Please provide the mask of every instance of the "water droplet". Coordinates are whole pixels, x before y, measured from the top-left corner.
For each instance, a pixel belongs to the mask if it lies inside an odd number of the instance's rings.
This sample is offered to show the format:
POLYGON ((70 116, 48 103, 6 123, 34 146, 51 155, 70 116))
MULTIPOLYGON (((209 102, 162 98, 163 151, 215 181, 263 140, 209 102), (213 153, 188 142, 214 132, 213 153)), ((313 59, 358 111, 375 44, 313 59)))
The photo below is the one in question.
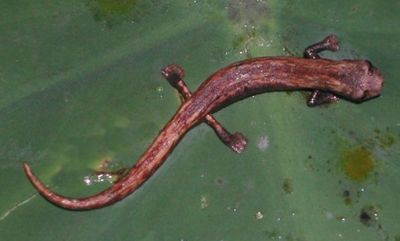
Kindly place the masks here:
POLYGON ((204 209, 208 207, 209 206, 209 202, 207 197, 206 196, 202 196, 200 200, 202 210, 203 209, 204 209))
POLYGON ((256 214, 256 219, 259 220, 263 219, 264 216, 262 212, 260 211, 259 210, 256 214))
POLYGON ((328 211, 325 213, 326 218, 329 219, 333 219, 334 217, 333 213, 328 211))
POLYGON ((257 147, 262 151, 266 151, 268 149, 269 145, 269 137, 267 135, 263 135, 259 137, 257 143, 257 147))
POLYGON ((162 97, 163 99, 163 92, 164 90, 162 86, 158 86, 156 89, 156 91, 161 99, 162 97))
POLYGON ((106 181, 110 183, 113 183, 115 179, 115 175, 110 174, 106 173, 102 173, 100 174, 96 174, 85 176, 83 181, 84 181, 85 184, 89 186, 95 183, 101 183, 106 181))
POLYGON ((236 203, 235 203, 234 207, 229 206, 228 205, 227 210, 231 211, 235 213, 238 211, 239 211, 239 209, 240 203, 238 202, 236 203))

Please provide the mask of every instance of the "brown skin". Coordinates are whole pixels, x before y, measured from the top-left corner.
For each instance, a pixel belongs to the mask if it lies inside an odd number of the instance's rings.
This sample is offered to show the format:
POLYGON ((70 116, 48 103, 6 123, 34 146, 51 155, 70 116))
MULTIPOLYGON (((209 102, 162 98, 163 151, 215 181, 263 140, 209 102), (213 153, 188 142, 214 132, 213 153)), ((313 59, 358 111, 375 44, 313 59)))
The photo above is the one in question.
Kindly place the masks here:
MULTIPOLYGON (((210 114, 225 106, 246 97, 263 92, 297 90, 316 90, 353 101, 360 102, 378 96, 383 86, 383 78, 379 70, 373 67, 369 61, 363 60, 331 60, 312 57, 317 56, 318 52, 328 49, 327 46, 319 46, 313 45, 308 48, 311 52, 310 59, 290 57, 265 57, 249 59, 232 64, 219 70, 208 78, 192 95, 188 89, 183 91, 184 87, 174 86, 183 94, 185 101, 149 147, 127 174, 112 186, 104 191, 92 196, 84 198, 68 198, 55 193, 46 187, 32 172, 28 164, 24 163, 24 171, 38 192, 48 200, 56 205, 66 209, 79 210, 86 210, 104 207, 112 204, 124 198, 139 188, 164 162, 179 142, 189 130, 204 121, 210 122, 210 126, 217 129, 222 127, 210 114)), ((176 70, 177 65, 172 65, 163 70, 163 74, 169 81, 174 80, 180 81, 184 74, 176 70)), ((327 44, 331 48, 329 41, 336 40, 333 35, 318 44, 327 44)))

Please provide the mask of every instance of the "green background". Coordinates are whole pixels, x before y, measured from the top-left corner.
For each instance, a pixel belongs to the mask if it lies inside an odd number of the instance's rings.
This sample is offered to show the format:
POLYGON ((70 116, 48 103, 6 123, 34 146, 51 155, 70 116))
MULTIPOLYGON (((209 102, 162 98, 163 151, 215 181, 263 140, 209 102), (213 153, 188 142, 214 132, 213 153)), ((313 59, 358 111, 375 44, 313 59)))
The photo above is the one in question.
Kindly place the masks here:
POLYGON ((154 0, 17 1, 0 1, 0 238, 4 240, 183 240, 285 240, 289 241, 346 240, 400 240, 399 206, 400 172, 399 156, 400 122, 399 102, 400 50, 400 2, 396 0, 283 1, 247 0, 211 1, 154 0), (206 125, 200 125, 187 134, 162 167, 140 190, 115 205, 95 211, 73 212, 53 206, 36 193, 22 171, 22 162, 27 161, 42 180, 56 191, 69 196, 85 196, 96 193, 110 185, 107 181, 86 185, 83 178, 94 173, 105 160, 111 163, 109 170, 132 166, 180 105, 178 94, 160 75, 160 69, 167 64, 178 63, 186 69, 186 83, 194 90, 214 71, 232 62, 251 57, 283 55, 300 56, 305 47, 332 33, 338 34, 342 51, 323 55, 332 58, 367 58, 380 68, 386 79, 382 97, 360 104, 343 101, 326 107, 310 108, 306 107, 304 93, 268 93, 249 98, 224 109, 214 115, 230 130, 243 132, 250 141, 245 153, 237 155, 224 146, 206 125))

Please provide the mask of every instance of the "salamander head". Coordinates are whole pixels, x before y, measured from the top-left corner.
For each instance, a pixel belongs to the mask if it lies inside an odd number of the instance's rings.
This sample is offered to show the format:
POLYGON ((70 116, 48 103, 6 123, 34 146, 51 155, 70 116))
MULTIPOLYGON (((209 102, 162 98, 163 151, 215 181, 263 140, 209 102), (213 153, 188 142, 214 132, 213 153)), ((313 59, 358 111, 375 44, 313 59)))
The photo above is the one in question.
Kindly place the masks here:
POLYGON ((373 66, 367 59, 363 61, 359 61, 358 72, 354 77, 354 81, 356 82, 357 87, 352 93, 352 98, 362 101, 379 96, 383 87, 384 80, 383 76, 380 71, 380 70, 373 66))

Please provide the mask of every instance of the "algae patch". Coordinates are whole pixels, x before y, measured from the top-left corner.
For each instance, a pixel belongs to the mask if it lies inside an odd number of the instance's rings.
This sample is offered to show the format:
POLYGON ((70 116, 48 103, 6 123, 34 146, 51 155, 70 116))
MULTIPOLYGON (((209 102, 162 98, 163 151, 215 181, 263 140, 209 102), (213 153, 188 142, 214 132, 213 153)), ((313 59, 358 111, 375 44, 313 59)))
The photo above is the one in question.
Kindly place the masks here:
POLYGON ((366 180, 374 170, 376 166, 376 162, 372 154, 369 150, 364 147, 359 147, 359 148, 347 151, 344 155, 341 163, 341 167, 345 175, 350 179, 354 181, 361 182, 366 180))
POLYGON ((115 25, 123 22, 127 20, 133 21, 135 15, 132 11, 136 8, 139 1, 137 0, 88 0, 87 5, 91 10, 96 21, 104 21, 109 28, 115 25))

